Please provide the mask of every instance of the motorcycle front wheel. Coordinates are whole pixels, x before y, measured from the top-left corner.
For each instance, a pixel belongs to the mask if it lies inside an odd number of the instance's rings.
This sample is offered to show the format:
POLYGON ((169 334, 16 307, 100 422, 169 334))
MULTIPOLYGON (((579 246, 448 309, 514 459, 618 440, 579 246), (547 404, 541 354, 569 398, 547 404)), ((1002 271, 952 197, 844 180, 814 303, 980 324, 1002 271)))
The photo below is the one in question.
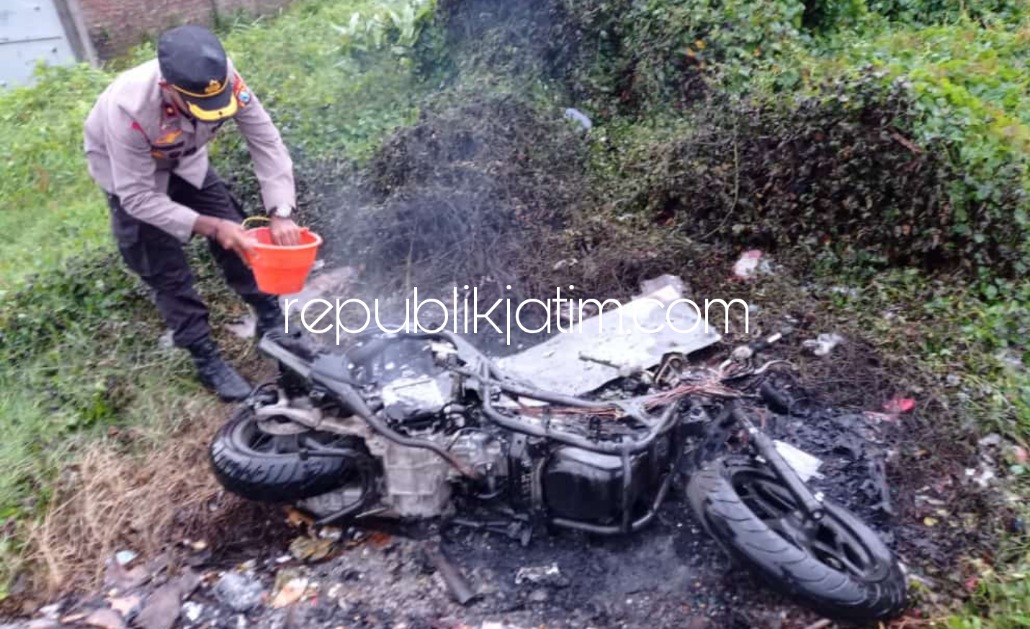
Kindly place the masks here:
POLYGON ((906 605, 907 584, 905 574, 894 555, 871 529, 846 509, 824 500, 825 515, 817 522, 804 520, 792 495, 770 469, 745 456, 729 456, 712 461, 691 477, 687 492, 691 508, 706 530, 734 556, 781 591, 802 601, 825 616, 842 621, 863 622, 888 619, 902 612, 906 605))
POLYGON ((230 492, 253 501, 282 503, 292 502, 326 493, 363 477, 366 471, 360 464, 367 458, 362 447, 355 448, 354 439, 314 431, 298 432, 294 434, 270 434, 261 428, 252 408, 243 404, 217 433, 210 447, 211 466, 220 484, 230 492), (329 449, 336 451, 346 449, 352 452, 352 456, 318 456, 310 453, 329 449))

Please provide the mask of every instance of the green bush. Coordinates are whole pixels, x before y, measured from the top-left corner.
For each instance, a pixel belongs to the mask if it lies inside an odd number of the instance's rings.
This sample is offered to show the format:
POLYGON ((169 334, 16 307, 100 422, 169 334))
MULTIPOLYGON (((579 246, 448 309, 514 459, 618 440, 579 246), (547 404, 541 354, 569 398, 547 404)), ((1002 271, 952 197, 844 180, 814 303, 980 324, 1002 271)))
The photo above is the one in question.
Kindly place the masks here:
POLYGON ((960 0, 867 0, 870 10, 890 19, 906 23, 928 25, 954 21, 966 17, 987 22, 1005 21, 1016 22, 1026 18, 1027 4, 1022 0, 978 0, 974 1, 960 0))
POLYGON ((888 31, 876 37, 851 37, 839 44, 831 56, 811 59, 803 65, 811 81, 824 81, 829 77, 845 77, 837 80, 855 81, 873 72, 885 89, 898 84, 906 90, 909 106, 894 126, 909 137, 914 146, 940 160, 952 174, 947 179, 947 205, 936 227, 944 244, 974 272, 985 275, 1018 275, 1026 272, 1028 214, 1030 208, 1030 33, 1026 29, 982 28, 968 21, 960 25, 913 30, 888 31))

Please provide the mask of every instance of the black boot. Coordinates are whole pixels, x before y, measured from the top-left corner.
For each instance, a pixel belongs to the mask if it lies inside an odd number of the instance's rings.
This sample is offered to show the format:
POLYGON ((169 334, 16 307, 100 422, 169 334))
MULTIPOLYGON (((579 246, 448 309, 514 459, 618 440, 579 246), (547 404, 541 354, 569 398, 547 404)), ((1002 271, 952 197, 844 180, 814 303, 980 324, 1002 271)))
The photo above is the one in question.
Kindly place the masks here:
POLYGON ((272 333, 273 337, 285 335, 285 325, 286 321, 278 299, 272 296, 268 296, 251 304, 255 311, 257 317, 256 330, 256 335, 259 339, 269 333, 272 333))
POLYGON ((215 393, 224 402, 245 400, 250 394, 253 388, 244 378, 222 359, 214 342, 209 339, 204 339, 188 348, 193 358, 199 380, 207 388, 215 393))
POLYGON ((302 333, 299 325, 293 325, 289 333, 285 332, 286 320, 277 298, 269 297, 251 304, 254 308, 257 316, 256 335, 258 339, 267 338, 297 355, 310 360, 317 352, 316 346, 308 335, 302 333))

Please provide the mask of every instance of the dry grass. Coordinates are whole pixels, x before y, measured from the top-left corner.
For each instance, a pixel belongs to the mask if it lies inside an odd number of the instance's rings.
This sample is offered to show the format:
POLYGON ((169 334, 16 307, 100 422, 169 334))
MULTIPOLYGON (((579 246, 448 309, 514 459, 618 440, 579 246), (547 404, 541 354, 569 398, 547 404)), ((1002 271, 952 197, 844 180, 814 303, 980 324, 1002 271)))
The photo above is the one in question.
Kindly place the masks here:
POLYGON ((64 471, 54 499, 42 520, 30 533, 30 562, 40 567, 36 577, 38 590, 49 594, 94 586, 102 575, 105 559, 120 549, 131 549, 145 556, 160 553, 172 540, 202 536, 212 520, 212 507, 219 503, 220 488, 208 470, 207 452, 209 440, 224 417, 224 407, 209 399, 201 398, 182 402, 177 409, 184 421, 164 438, 130 430, 115 433, 109 438, 86 447, 75 462, 64 471))

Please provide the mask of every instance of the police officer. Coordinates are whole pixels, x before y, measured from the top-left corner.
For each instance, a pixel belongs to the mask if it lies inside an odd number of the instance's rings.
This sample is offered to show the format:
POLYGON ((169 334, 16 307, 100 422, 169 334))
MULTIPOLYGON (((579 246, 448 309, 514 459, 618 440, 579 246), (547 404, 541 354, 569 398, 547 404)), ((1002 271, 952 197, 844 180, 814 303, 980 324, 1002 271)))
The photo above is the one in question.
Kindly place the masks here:
POLYGON ((157 58, 120 74, 99 98, 85 122, 85 150, 90 174, 107 193, 113 234, 125 263, 152 288, 158 309, 173 332, 174 344, 191 352, 200 381, 225 401, 244 399, 252 390, 247 381, 222 359, 210 333, 207 308, 195 289, 182 245, 195 234, 206 238, 228 285, 256 310, 259 335, 283 325, 284 321, 277 299, 259 291, 251 272, 240 256, 253 243, 240 224, 244 217, 239 204, 209 164, 206 145, 226 121, 232 119, 245 138, 270 220, 271 239, 279 245, 299 244, 300 230, 290 217, 296 202, 291 158, 267 112, 233 67, 217 37, 204 27, 187 25, 164 32, 157 43, 157 58))

